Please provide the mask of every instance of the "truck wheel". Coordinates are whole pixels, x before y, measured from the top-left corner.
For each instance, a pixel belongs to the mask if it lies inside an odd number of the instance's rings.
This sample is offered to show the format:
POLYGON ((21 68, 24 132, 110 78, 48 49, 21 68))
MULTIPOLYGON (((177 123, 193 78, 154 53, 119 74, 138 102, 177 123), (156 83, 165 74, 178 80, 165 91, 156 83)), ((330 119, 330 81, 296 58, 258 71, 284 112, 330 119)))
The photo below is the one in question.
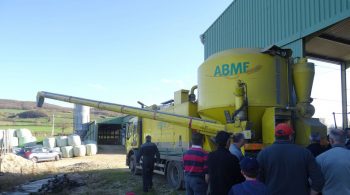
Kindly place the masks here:
POLYGON ((167 180, 169 185, 173 188, 177 190, 185 188, 184 187, 184 173, 182 163, 173 161, 169 163, 167 169, 167 180))
POLYGON ((141 174, 141 170, 137 169, 136 155, 135 157, 134 153, 133 155, 131 155, 130 159, 129 168, 130 170, 133 175, 139 175, 141 174))

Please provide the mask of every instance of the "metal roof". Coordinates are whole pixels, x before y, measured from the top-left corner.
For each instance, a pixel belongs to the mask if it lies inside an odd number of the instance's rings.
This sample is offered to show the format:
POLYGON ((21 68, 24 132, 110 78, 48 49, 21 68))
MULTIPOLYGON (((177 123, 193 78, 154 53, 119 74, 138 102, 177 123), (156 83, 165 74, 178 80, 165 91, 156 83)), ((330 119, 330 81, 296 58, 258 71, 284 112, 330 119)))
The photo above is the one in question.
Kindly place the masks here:
MULTIPOLYGON (((235 0, 209 28, 201 37, 205 51, 205 59, 211 55, 224 50, 232 48, 240 48, 253 47, 264 48, 270 45, 276 45, 293 49, 297 56, 305 55, 304 46, 308 47, 306 53, 324 56, 329 50, 318 51, 314 45, 319 43, 321 38, 326 48, 329 44, 330 38, 333 43, 330 45, 339 44, 344 45, 335 47, 343 49, 345 43, 334 43, 335 40, 344 40, 347 44, 349 32, 348 34, 350 11, 350 0, 235 0), (322 36, 313 37, 315 34, 320 35, 320 31, 325 31, 322 36)), ((334 58, 343 60, 348 58, 343 54, 329 54, 329 58, 334 58)))
POLYGON ((329 60, 335 62, 345 62, 350 61, 350 18, 340 22, 324 30, 323 30, 316 34, 310 36, 305 39, 305 51, 307 56, 308 56, 325 60, 329 60))

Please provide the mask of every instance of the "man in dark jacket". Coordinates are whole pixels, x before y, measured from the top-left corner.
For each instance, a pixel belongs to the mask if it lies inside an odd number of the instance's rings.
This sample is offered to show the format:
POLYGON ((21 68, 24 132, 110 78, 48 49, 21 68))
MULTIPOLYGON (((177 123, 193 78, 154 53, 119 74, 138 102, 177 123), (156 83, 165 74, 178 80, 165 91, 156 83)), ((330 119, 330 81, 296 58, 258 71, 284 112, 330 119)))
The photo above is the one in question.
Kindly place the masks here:
POLYGON ((230 145, 230 134, 224 131, 217 132, 217 135, 215 141, 218 147, 216 151, 209 153, 208 158, 208 166, 210 190, 210 195, 224 195, 228 194, 230 189, 233 185, 244 181, 245 180, 241 173, 240 169, 239 160, 233 155, 232 155, 228 149, 230 145))
POLYGON ((345 132, 347 136, 345 144, 345 147, 348 149, 350 149, 350 128, 346 128, 345 131, 345 132))
POLYGON ((289 125, 285 123, 280 123, 275 128, 275 136, 276 140, 274 144, 262 150, 258 155, 257 159, 260 166, 260 171, 259 180, 266 184, 269 190, 272 195, 309 195, 318 194, 322 189, 324 185, 324 180, 320 168, 316 162, 311 152, 306 149, 291 143, 293 131, 289 125), (309 178, 311 181, 311 190, 309 186, 309 178))
POLYGON ((153 143, 151 141, 151 136, 147 134, 146 139, 146 143, 144 143, 141 147, 139 152, 137 156, 137 162, 139 162, 141 157, 143 157, 142 164, 143 185, 143 191, 147 193, 149 189, 153 187, 152 179, 154 167, 155 160, 160 161, 160 155, 157 146, 153 143), (155 155, 156 157, 158 159, 155 159, 155 155))
POLYGON ((320 154, 326 151, 328 148, 324 146, 321 146, 320 142, 321 138, 318 132, 314 132, 316 133, 311 133, 310 138, 310 142, 311 144, 307 146, 307 149, 312 153, 315 158, 320 154))

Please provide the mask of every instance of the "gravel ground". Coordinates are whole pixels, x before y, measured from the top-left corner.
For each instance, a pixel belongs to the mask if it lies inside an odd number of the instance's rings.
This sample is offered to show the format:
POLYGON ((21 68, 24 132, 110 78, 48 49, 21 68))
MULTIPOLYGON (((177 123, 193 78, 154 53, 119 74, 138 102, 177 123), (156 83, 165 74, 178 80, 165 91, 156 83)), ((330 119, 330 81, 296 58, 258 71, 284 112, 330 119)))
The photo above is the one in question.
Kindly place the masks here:
MULTIPOLYGON (((55 161, 39 163, 38 166, 33 166, 30 161, 28 162, 24 159, 19 160, 22 164, 18 166, 25 166, 26 162, 30 167, 28 173, 14 174, 10 174, 11 171, 0 177, 0 181, 8 181, 6 185, 0 186, 0 191, 3 189, 7 190, 14 186, 39 177, 43 178, 51 175, 63 173, 74 174, 80 174, 87 185, 81 187, 63 191, 62 194, 119 194, 123 195, 129 192, 133 192, 136 194, 142 194, 142 177, 131 175, 125 163, 126 158, 124 146, 110 146, 104 145, 98 147, 98 154, 94 156, 79 157, 73 158, 65 158, 59 161, 55 161)), ((160 175, 154 175, 154 188, 149 194, 185 194, 184 191, 175 191, 169 188, 165 177, 160 175)))

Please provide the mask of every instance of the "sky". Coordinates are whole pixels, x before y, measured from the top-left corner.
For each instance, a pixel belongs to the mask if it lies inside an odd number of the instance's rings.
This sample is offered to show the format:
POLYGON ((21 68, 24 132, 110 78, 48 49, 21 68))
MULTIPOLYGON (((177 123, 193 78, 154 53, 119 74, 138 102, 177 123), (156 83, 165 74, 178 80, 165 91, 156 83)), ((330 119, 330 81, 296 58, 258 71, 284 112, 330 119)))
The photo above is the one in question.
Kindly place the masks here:
MULTIPOLYGON (((147 105, 157 104, 173 98, 174 91, 181 89, 189 89, 197 83, 197 69, 204 59, 204 48, 199 38, 229 5, 233 0, 193 0, 189 1, 181 0, 174 1, 166 0, 131 1, 111 0, 62 0, 58 1, 38 0, 1 0, 0 5, 0 67, 1 73, 0 92, 0 99, 9 99, 34 101, 37 91, 47 91, 98 100, 129 105, 138 106, 137 101, 141 101, 147 105)), ((324 118, 327 124, 333 124, 332 112, 341 112, 340 75, 339 66, 316 61, 312 61, 316 63, 316 73, 312 95, 316 109, 315 117, 324 118)), ((71 107, 72 105, 56 101, 47 100, 47 102, 71 107)), ((337 123, 341 124, 341 118, 338 114, 337 123)))
MULTIPOLYGON (((137 101, 141 101, 148 105, 163 102, 173 98, 173 92, 182 88, 190 88, 196 84, 197 67, 204 61, 204 49, 199 37, 216 19, 228 6, 232 0, 222 0, 218 1, 206 0, 177 1, 163 0, 135 1, 107 0, 64 0, 58 1, 36 0, 1 0, 0 5, 0 45, 1 91, 0 98, 5 99, 27 100, 34 101, 37 91, 46 91, 111 102, 137 106, 137 101)), ((52 103, 70 106, 56 101, 52 103)))

